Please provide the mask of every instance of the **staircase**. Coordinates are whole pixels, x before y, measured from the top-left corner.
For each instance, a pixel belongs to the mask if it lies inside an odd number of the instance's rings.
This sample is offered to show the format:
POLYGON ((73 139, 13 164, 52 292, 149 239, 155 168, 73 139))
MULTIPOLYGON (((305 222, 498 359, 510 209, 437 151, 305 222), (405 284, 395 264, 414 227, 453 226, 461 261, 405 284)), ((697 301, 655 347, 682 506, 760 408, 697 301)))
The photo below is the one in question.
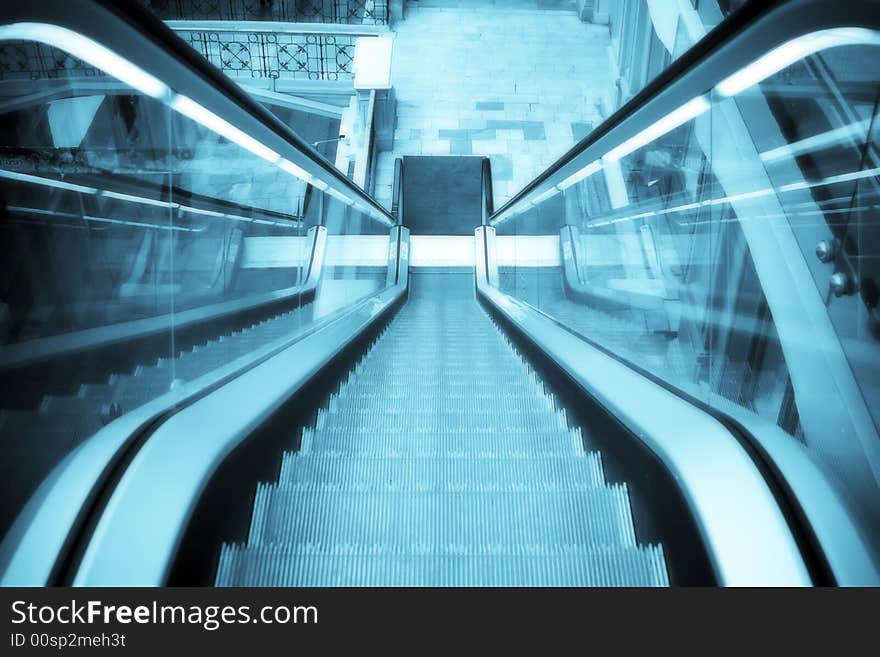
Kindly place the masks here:
POLYGON ((571 428, 554 398, 474 300, 472 274, 413 274, 410 300, 319 413, 314 428, 305 428, 300 451, 284 455, 278 482, 258 485, 248 543, 223 545, 215 583, 220 586, 525 586, 667 585, 662 547, 637 545, 626 486, 606 484, 599 454, 584 452, 579 429, 571 428))

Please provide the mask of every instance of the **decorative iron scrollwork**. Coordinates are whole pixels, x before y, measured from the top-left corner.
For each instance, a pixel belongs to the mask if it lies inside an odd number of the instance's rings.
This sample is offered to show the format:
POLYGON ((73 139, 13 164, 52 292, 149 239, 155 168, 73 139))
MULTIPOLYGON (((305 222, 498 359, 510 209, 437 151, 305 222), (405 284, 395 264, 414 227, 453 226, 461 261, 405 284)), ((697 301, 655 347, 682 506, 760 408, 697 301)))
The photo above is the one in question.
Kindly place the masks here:
MULTIPOLYGON (((209 61, 230 77, 237 78, 245 77, 277 79, 344 80, 353 78, 353 60, 356 35, 279 32, 233 31, 178 31, 179 36, 209 61)), ((0 45, 0 79, 33 79, 101 76, 102 72, 60 50, 37 43, 36 42, 6 42, 0 45)))
POLYGON ((360 24, 388 24, 388 0, 162 0, 139 0, 142 4, 164 20, 230 20, 331 23, 360 24))
POLYGON ((338 80, 352 78, 355 35, 336 35, 330 34, 275 32, 222 32, 182 31, 177 33, 202 55, 230 77, 245 77, 279 79, 338 80))

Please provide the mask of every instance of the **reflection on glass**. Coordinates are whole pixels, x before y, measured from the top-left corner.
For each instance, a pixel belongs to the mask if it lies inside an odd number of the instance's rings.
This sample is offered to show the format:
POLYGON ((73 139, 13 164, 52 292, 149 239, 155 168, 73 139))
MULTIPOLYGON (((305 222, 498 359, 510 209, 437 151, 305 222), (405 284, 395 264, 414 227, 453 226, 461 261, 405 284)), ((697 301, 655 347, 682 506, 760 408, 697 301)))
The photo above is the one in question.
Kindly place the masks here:
POLYGON ((875 472, 880 472, 880 368, 880 265, 878 123, 880 64, 877 46, 855 45, 828 49, 802 59, 728 99, 715 91, 680 107, 558 185, 557 192, 497 227, 499 236, 517 235, 515 263, 501 270, 501 286, 587 338, 702 401, 739 417, 754 418, 758 426, 775 425, 803 444, 873 512, 879 501, 875 472), (559 265, 528 262, 529 241, 559 235, 559 265))
MULTIPOLYGON (((0 306, 0 447, 3 451, 0 537, 4 534, 27 499, 60 459, 98 430, 165 394, 168 401, 190 382, 209 383, 289 341, 303 326, 385 285, 385 279, 357 239, 381 239, 381 266, 387 257, 387 230, 338 192, 324 193, 328 186, 182 94, 159 94, 166 102, 144 94, 46 45, 20 41, 3 44, 22 55, 27 71, 0 79, 0 191, 2 195, 0 306), (48 57, 72 62, 54 70, 31 65, 48 57), (327 234, 327 251, 317 248, 322 235, 327 234), (346 281, 363 281, 347 289, 346 281)), ((291 112, 285 117, 309 128, 307 137, 338 134, 338 121, 291 112)))

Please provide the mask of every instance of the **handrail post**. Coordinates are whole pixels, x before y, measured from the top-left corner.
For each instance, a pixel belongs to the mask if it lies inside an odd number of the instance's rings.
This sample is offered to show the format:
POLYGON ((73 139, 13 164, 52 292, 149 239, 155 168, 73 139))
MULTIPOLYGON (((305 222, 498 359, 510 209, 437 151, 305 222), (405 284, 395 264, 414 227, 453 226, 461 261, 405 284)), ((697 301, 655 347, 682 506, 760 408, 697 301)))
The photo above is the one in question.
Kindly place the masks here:
POLYGON ((483 158, 481 172, 481 189, 482 193, 481 214, 481 225, 486 226, 489 222, 489 217, 494 213, 494 207, 492 185, 491 162, 489 158, 483 158))
POLYGON ((392 204, 391 211, 394 216, 397 226, 403 226, 404 204, 404 191, 403 187, 404 181, 404 167, 402 157, 395 158, 392 197, 392 204))

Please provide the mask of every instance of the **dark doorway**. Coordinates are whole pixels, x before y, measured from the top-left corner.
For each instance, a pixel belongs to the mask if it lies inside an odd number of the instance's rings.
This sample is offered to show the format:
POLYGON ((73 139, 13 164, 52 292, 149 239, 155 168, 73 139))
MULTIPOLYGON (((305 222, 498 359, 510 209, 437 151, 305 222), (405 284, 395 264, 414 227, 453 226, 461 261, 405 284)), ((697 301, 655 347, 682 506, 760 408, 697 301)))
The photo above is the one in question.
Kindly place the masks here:
POLYGON ((405 225, 415 234, 446 235, 472 235, 474 230, 481 223, 481 157, 431 156, 404 156, 405 225))

